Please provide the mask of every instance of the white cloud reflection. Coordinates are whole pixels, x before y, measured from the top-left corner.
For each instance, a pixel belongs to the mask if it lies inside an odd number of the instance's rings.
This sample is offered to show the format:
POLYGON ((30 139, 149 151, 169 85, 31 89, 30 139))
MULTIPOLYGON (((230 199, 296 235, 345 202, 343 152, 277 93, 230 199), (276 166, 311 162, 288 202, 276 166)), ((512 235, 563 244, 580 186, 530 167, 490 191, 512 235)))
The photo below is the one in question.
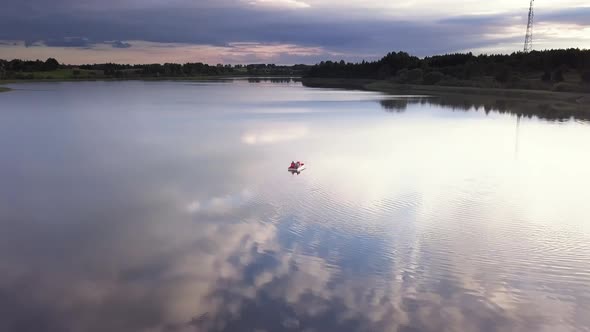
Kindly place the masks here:
POLYGON ((265 6, 283 8, 308 8, 311 6, 307 2, 303 1, 295 0, 250 0, 249 3, 256 6, 265 6))
POLYGON ((308 135, 309 129, 303 125, 286 125, 277 123, 265 128, 254 129, 246 131, 241 137, 242 143, 249 145, 273 144, 276 143, 290 141, 294 141, 303 138, 308 135))
POLYGON ((252 197, 252 193, 249 190, 245 189, 240 192, 218 197, 212 197, 207 199, 203 202, 198 200, 191 200, 186 206, 186 210, 187 212, 195 215, 200 213, 207 215, 222 215, 230 213, 233 210, 245 204, 252 197))

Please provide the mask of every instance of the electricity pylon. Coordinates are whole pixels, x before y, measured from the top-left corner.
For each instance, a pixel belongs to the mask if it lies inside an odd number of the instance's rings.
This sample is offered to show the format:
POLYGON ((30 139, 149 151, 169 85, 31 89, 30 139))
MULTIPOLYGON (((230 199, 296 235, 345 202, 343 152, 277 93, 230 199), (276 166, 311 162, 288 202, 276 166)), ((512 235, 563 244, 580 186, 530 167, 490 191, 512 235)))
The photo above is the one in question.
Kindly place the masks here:
POLYGON ((530 7, 528 17, 528 21, 526 34, 525 38, 524 51, 526 53, 532 51, 533 45, 533 35, 534 13, 534 0, 530 0, 530 7))

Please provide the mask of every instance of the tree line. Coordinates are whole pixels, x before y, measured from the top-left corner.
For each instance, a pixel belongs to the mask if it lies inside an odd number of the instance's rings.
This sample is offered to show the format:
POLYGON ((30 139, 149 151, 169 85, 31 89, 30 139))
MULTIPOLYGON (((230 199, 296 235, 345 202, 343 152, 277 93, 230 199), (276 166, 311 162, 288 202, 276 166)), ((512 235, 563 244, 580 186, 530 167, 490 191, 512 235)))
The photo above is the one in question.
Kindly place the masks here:
POLYGON ((310 66, 306 65, 298 65, 286 66, 271 64, 225 65, 220 64, 212 65, 201 63, 190 63, 178 64, 174 63, 156 64, 117 64, 113 63, 93 64, 87 64, 78 66, 61 64, 54 58, 50 58, 45 61, 37 60, 32 61, 16 59, 12 60, 0 60, 0 79, 26 79, 93 78, 151 78, 164 77, 176 78, 183 77, 244 75, 249 76, 302 76, 310 66))
POLYGON ((531 89, 566 91, 590 92, 590 50, 572 49, 556 49, 558 50, 533 51, 528 53, 518 52, 510 54, 489 54, 475 55, 471 53, 458 53, 432 56, 421 58, 402 52, 392 52, 377 61, 365 61, 354 63, 342 61, 324 61, 313 66, 301 65, 286 66, 271 64, 227 65, 220 64, 212 65, 203 63, 127 64, 104 63, 75 66, 59 63, 54 57, 46 60, 0 60, 0 79, 39 79, 114 78, 118 79, 133 78, 174 78, 208 76, 297 76, 316 78, 346 78, 389 80, 395 83, 456 86, 531 89))
POLYGON ((5 72, 27 72, 48 71, 52 71, 57 70, 60 66, 59 62, 53 58, 49 58, 45 61, 38 60, 32 61, 22 60, 16 59, 9 61, 0 59, 0 71, 5 72))
MULTIPOLYGON (((353 78, 391 80, 398 83, 437 85, 514 88, 567 90, 576 85, 590 84, 590 50, 570 49, 559 49, 557 50, 535 51, 527 53, 520 52, 509 54, 490 54, 474 55, 470 53, 460 53, 439 55, 422 58, 417 57, 404 52, 391 52, 378 61, 353 63, 342 61, 324 61, 314 66, 307 72, 306 77, 323 78, 353 78)), ((587 91, 587 87, 580 87, 580 89, 587 91)))

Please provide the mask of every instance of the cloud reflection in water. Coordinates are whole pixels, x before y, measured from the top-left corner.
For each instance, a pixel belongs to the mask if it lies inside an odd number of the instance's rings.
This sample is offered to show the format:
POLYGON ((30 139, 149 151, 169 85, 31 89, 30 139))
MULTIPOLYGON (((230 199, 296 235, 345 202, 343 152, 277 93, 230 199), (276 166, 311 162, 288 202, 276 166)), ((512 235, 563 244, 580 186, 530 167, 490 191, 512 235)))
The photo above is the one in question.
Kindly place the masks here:
POLYGON ((588 180, 579 176, 590 164, 589 160, 579 157, 580 145, 563 143, 589 137, 584 123, 561 127, 532 119, 524 122, 521 159, 515 162, 512 154, 513 122, 510 116, 454 113, 450 118, 448 109, 434 104, 412 104, 405 113, 386 115, 366 93, 346 92, 347 112, 338 112, 343 103, 322 102, 315 105, 326 112, 253 115, 248 121, 238 121, 244 109, 258 107, 299 107, 317 100, 337 101, 340 92, 282 87, 269 106, 261 106, 254 94, 257 84, 225 83, 213 98, 231 92, 239 102, 224 99, 222 110, 206 111, 189 105, 210 102, 211 87, 126 82, 50 86, 60 92, 34 95, 53 110, 50 118, 31 107, 33 91, 10 94, 5 104, 22 111, 3 113, 0 147, 9 156, 0 167, 4 185, 0 190, 0 315, 1 331, 480 331, 573 330, 590 326, 586 313, 590 305, 588 265, 590 229, 582 222, 588 216, 583 204, 588 180), (296 178, 286 173, 284 161, 299 152, 311 159, 309 171, 296 178), (68 92, 71 105, 84 105, 90 94, 115 96, 77 112, 59 111, 68 92), (150 105, 161 90, 184 101, 164 111, 150 105), (38 125, 37 136, 24 133, 13 124, 38 125), (139 83, 147 95, 127 100, 139 83), (571 200, 560 200, 547 194, 549 190, 571 200), (547 161, 548 152, 561 162, 547 161), (18 149, 5 142, 20 142, 18 149), (338 167, 355 162, 355 168, 338 167), (126 108, 115 105, 126 100, 126 108))

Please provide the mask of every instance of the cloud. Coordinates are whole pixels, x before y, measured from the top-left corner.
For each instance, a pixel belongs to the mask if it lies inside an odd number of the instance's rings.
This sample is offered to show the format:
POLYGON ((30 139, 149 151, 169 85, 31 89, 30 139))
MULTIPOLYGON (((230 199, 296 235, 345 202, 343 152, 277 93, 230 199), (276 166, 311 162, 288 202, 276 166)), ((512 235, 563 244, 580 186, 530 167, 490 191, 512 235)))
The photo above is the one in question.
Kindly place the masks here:
MULTIPOLYGON (((439 23, 446 24, 456 24, 468 26, 482 27, 483 25, 487 29, 494 27, 512 26, 517 25, 521 26, 526 23, 527 16, 517 12, 499 13, 475 15, 468 15, 452 16, 438 20, 439 23)), ((562 24, 576 24, 582 26, 590 26, 590 7, 579 7, 575 8, 571 8, 537 12, 535 18, 535 22, 541 24, 561 23, 562 24)))
POLYGON ((113 48, 130 48, 132 45, 129 43, 124 42, 120 41, 115 41, 111 43, 111 44, 113 48))
MULTIPOLYGON (((84 47, 115 41, 138 41, 154 43, 198 45, 205 47, 232 47, 235 52, 229 61, 244 59, 250 50, 237 45, 292 45, 279 58, 279 63, 317 62, 328 54, 351 61, 376 58, 391 50, 404 50, 420 56, 474 49, 520 50, 522 44, 513 37, 522 38, 526 16, 526 5, 517 5, 512 1, 501 1, 491 10, 477 2, 465 2, 450 1, 436 17, 432 9, 442 7, 432 1, 421 2, 407 1, 396 2, 378 1, 368 4, 364 1, 272 0, 228 0, 216 2, 178 0, 167 2, 156 0, 141 2, 134 0, 110 1, 103 2, 59 0, 49 6, 46 1, 34 0, 22 1, 6 0, 0 4, 0 40, 45 41, 53 46, 84 47), (326 52, 320 54, 297 54, 297 48, 320 49, 326 52), (467 9, 479 15, 464 16, 467 9)), ((574 47, 590 47, 589 42, 577 38, 576 30, 566 24, 588 25, 588 7, 575 7, 581 2, 572 0, 562 4, 569 9, 547 4, 540 6, 537 16, 537 23, 560 23, 560 40, 556 40, 553 33, 545 37, 546 44, 567 42, 574 47)), ((111 44, 114 48, 129 47, 127 42, 111 44)), ((102 52, 104 57, 115 53, 102 52)))
MULTIPOLYGON (((514 11, 491 15, 463 16, 451 16, 438 20, 415 18, 391 15, 371 8, 349 12, 348 7, 355 6, 355 2, 344 2, 339 6, 330 8, 326 7, 327 2, 308 2, 289 0, 228 1, 220 5, 210 5, 200 2, 176 1, 164 6, 162 2, 156 1, 141 5, 133 1, 125 1, 110 8, 105 3, 99 6, 86 2, 68 7, 71 2, 63 0, 48 9, 46 2, 28 1, 28 10, 35 12, 35 16, 7 14, 0 14, 0 40, 48 40, 48 45, 61 46, 87 47, 86 40, 98 43, 116 40, 135 40, 162 43, 179 43, 217 46, 244 43, 296 45, 300 47, 322 47, 332 53, 342 53, 344 58, 351 60, 374 58, 392 50, 405 50, 420 55, 426 55, 503 44, 507 45, 505 40, 496 37, 512 26, 522 27, 526 15, 514 11), (306 10, 282 11, 284 6, 306 10), (82 37, 76 38, 63 37, 74 34, 82 37)), ((549 20, 569 21, 581 24, 587 23, 586 8, 575 8, 538 15, 540 20, 545 16, 549 20)), ((306 54, 294 54, 292 50, 285 50, 285 56, 311 60, 306 54)), ((114 43, 114 47, 129 46, 125 43, 114 43)))
POLYGON ((550 12, 537 14, 537 20, 549 22, 556 22, 568 24, 576 24, 582 26, 590 26, 590 7, 579 7, 577 8, 570 8, 557 11, 550 12))
POLYGON ((253 0, 249 2, 251 5, 258 6, 264 6, 284 8, 284 7, 289 8, 309 8, 310 6, 309 4, 303 1, 295 0, 253 0))
POLYGON ((87 48, 92 47, 93 43, 87 38, 79 37, 64 37, 57 39, 51 39, 43 40, 42 43, 50 47, 72 47, 87 48))
POLYGON ((510 25, 519 24, 523 22, 523 17, 521 16, 500 15, 496 14, 491 15, 489 14, 482 15, 473 15, 455 16, 442 19, 437 22, 444 24, 449 24, 466 25, 480 27, 485 26, 487 27, 492 26, 496 26, 500 27, 506 25, 510 25))

